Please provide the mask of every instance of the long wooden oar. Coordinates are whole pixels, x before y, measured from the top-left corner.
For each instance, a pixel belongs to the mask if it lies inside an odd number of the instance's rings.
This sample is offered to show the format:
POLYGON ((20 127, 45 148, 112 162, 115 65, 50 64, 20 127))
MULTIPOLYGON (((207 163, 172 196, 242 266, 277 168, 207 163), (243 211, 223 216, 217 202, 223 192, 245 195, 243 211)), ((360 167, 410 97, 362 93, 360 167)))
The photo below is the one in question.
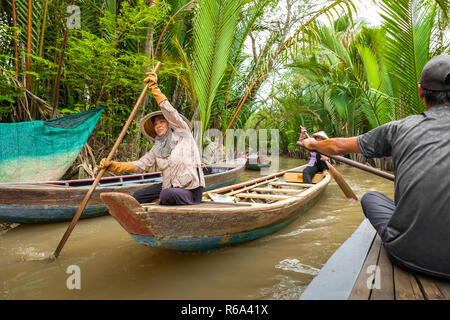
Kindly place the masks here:
POLYGON ((332 156, 324 154, 322 154, 334 160, 354 167, 362 170, 376 175, 382 177, 391 181, 395 181, 395 176, 386 172, 378 170, 378 169, 365 165, 356 161, 351 160, 341 156, 332 156))
MULTIPOLYGON (((53 259, 57 258, 71 233, 92 195, 101 178, 106 170, 106 168, 100 170, 95 180, 82 202, 78 210, 72 220, 71 223, 62 238, 57 248, 53 254, 53 259)), ((111 161, 115 153, 124 137, 136 114, 148 90, 148 85, 145 85, 127 121, 114 145, 107 158, 106 157, 106 162, 111 161)), ((154 68, 155 73, 159 68, 161 63, 159 61, 154 68)))
MULTIPOLYGON (((325 161, 332 176, 343 192, 348 199, 351 199, 358 200, 358 198, 342 176, 328 161, 325 161)), ((297 145, 304 147, 302 143, 298 140, 297 145)), ((322 153, 321 154, 328 157, 330 157, 329 156, 322 153)))

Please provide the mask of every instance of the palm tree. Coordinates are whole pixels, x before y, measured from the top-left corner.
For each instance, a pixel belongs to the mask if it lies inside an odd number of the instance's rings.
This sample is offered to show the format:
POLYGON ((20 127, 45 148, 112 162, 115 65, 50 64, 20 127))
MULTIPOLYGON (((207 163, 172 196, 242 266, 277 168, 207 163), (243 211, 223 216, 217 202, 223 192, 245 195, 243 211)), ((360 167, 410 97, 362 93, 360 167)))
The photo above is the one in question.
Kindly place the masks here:
POLYGON ((418 113, 424 110, 424 106, 417 94, 417 86, 423 67, 430 58, 433 50, 431 46, 432 32, 438 16, 438 4, 445 13, 448 6, 444 1, 412 0, 381 0, 381 7, 383 11, 382 16, 387 34, 385 48, 385 57, 392 84, 394 96, 397 98, 398 110, 398 117, 401 118, 408 115, 418 113))
POLYGON ((226 71, 231 48, 233 41, 236 28, 243 4, 242 0, 201 0, 198 7, 194 24, 193 33, 193 59, 194 85, 199 107, 199 113, 203 128, 202 133, 205 131, 208 125, 211 113, 211 108, 216 97, 217 91, 226 71))

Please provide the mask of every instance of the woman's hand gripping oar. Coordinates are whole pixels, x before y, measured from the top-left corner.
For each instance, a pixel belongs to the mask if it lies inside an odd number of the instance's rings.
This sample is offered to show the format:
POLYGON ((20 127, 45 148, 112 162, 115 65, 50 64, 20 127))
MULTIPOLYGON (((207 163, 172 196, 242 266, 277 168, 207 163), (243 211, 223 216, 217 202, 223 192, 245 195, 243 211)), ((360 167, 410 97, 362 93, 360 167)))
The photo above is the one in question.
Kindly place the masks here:
MULTIPOLYGON (((107 168, 102 168, 99 172, 95 180, 82 202, 78 210, 74 216, 68 228, 63 236, 54 253, 52 258, 55 259, 57 258, 75 226, 77 222, 85 208, 93 193, 101 178, 105 172, 107 168)), ((115 153, 123 139, 137 112, 148 90, 148 85, 145 85, 129 117, 120 134, 108 156, 106 159, 106 162, 111 161, 115 153)), ((159 68, 162 63, 158 62, 154 69, 155 73, 159 68)))
MULTIPOLYGON (((358 201, 358 198, 339 172, 327 161, 325 161, 326 165, 327 165, 331 175, 344 193, 347 198, 349 199, 353 199, 358 201)), ((298 146, 304 147, 303 143, 299 140, 297 143, 298 146)), ((330 158, 328 155, 322 154, 330 158)), ((306 132, 306 134, 309 139, 309 136, 306 132)))

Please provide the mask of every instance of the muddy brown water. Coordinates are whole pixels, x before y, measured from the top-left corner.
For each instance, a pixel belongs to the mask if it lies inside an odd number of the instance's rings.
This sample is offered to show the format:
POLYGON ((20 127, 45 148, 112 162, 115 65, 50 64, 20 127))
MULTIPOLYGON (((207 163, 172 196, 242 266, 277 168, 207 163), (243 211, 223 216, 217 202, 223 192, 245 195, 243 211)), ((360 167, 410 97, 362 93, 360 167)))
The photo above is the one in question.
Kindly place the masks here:
MULTIPOLYGON (((203 253, 183 253, 138 245, 110 215, 79 221, 57 260, 51 263, 41 259, 48 257, 55 249, 70 222, 42 225, 19 225, 7 231, 0 231, 0 299, 199 299, 278 299, 287 300, 298 299, 302 293, 336 249, 352 234, 363 220, 363 214, 359 202, 346 199, 336 183, 332 181, 317 204, 291 224, 278 232, 247 243, 203 253), (67 282, 72 273, 66 270, 73 264, 79 267, 81 289, 68 289, 67 282)), ((367 191, 380 191, 393 198, 393 183, 365 172, 346 166, 336 166, 359 198, 367 191)), ((283 170, 302 165, 305 161, 281 157, 279 169, 283 170)), ((245 171, 239 181, 243 181, 260 176, 258 171, 245 171)))

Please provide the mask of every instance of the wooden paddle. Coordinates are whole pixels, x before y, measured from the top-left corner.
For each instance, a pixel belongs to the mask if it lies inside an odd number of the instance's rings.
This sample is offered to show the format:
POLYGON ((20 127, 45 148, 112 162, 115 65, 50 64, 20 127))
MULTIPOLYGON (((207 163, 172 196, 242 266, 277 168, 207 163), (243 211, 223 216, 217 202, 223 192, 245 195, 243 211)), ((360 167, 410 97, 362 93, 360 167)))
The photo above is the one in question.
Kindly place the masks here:
MULTIPOLYGON (((358 198, 342 176, 328 161, 325 161, 332 176, 343 192, 348 199, 353 199, 358 201, 358 198)), ((302 143, 298 140, 297 145, 304 147, 302 143)), ((322 153, 321 154, 330 158, 333 158, 326 155, 322 153)), ((308 134, 307 135, 309 138, 308 134)))
MULTIPOLYGON (((95 180, 82 202, 78 210, 74 216, 68 228, 62 238, 57 248, 53 254, 53 259, 56 259, 59 255, 62 249, 81 215, 92 195, 101 178, 105 172, 106 168, 100 170, 95 180)), ((129 117, 120 134, 108 156, 106 159, 107 162, 112 160, 113 157, 124 137, 136 114, 140 105, 145 97, 148 90, 148 85, 145 85, 129 117)), ((155 72, 160 68, 161 62, 158 62, 154 69, 155 72)))
POLYGON ((331 156, 324 154, 322 154, 334 160, 354 167, 362 170, 376 175, 382 177, 391 181, 395 181, 395 176, 386 172, 378 170, 378 169, 365 165, 356 161, 351 160, 341 156, 331 156))

